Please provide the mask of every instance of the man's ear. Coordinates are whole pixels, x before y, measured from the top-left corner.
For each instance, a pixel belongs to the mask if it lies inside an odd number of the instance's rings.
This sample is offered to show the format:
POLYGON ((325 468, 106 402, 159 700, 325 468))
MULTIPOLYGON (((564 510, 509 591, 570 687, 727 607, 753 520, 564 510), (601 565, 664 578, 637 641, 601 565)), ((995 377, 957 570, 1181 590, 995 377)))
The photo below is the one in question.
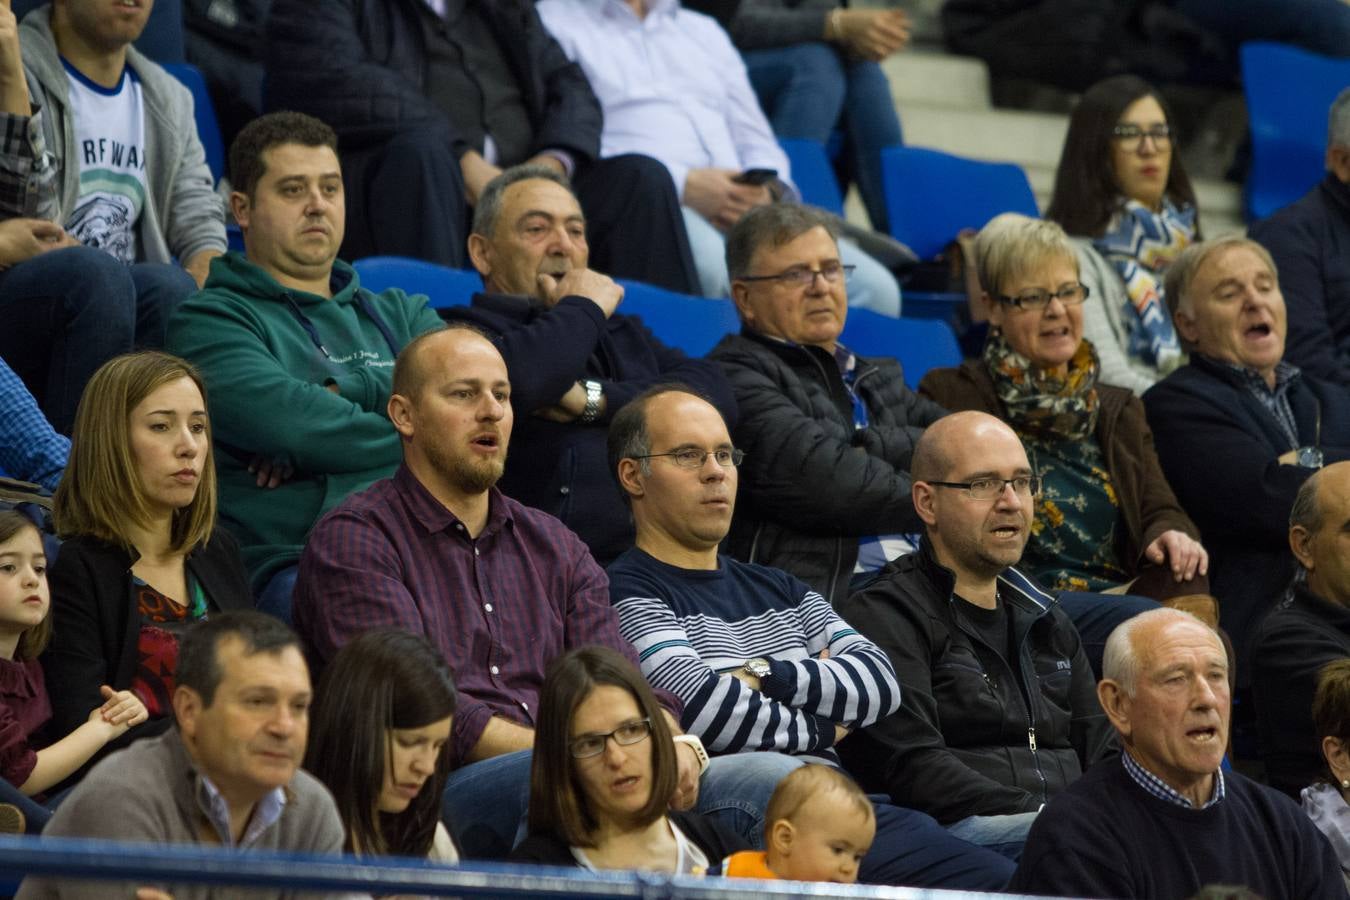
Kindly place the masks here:
POLYGON ((1315 558, 1312 549, 1313 534, 1305 527, 1301 525, 1296 525, 1290 528, 1288 539, 1291 550, 1301 565, 1309 571, 1313 571, 1315 558))
POLYGON ((1123 738, 1128 738, 1131 733, 1130 712, 1131 700, 1119 683, 1111 679, 1103 679, 1098 683, 1097 690, 1099 702, 1112 725, 1123 738))
POLYGON ((788 819, 777 819, 772 823, 767 838, 768 848, 777 855, 786 857, 790 854, 793 841, 795 837, 795 828, 788 819))
POLYGON ((202 698, 195 690, 181 685, 176 685, 171 700, 175 718, 182 734, 190 740, 195 736, 198 716, 203 708, 202 698))
POLYGON ((387 404, 387 415, 397 432, 405 439, 413 439, 414 431, 411 401, 407 397, 396 393, 391 395, 387 404))
POLYGON ((486 282, 491 273, 492 247, 491 242, 481 234, 471 233, 468 238, 467 247, 470 259, 472 264, 486 282))
POLYGON ((937 516, 935 509, 936 497, 936 492, 932 485, 922 481, 915 481, 912 485, 912 499, 916 512, 924 523, 931 528, 936 524, 937 516))
POLYGON ((619 460, 617 472, 621 488, 631 498, 642 497, 645 492, 640 465, 640 461, 629 458, 619 460))
POLYGON ((749 286, 745 283, 733 280, 731 284, 731 296, 742 322, 753 327, 754 323, 754 315, 749 303, 749 286))
POLYGON ((229 205, 232 216, 243 232, 248 230, 251 211, 251 204, 247 195, 238 191, 232 191, 229 196, 229 205))
POLYGON ((1334 144, 1327 147, 1326 158, 1326 168, 1335 175, 1337 179, 1343 183, 1350 183, 1350 147, 1334 144))
POLYGON ((1193 345, 1198 343, 1198 326, 1193 316, 1179 307, 1173 316, 1174 326, 1178 334, 1185 341, 1193 345))

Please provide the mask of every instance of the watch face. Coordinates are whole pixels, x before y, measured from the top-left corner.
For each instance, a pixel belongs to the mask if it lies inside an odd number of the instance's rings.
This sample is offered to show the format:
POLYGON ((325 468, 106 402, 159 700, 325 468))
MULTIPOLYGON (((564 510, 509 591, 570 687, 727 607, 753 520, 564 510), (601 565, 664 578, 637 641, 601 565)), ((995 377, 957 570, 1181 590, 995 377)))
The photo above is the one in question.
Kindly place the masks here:
POLYGON ((1300 466, 1310 468, 1321 468, 1324 464, 1323 452, 1319 448, 1313 447, 1304 447, 1297 450, 1297 461, 1300 466))

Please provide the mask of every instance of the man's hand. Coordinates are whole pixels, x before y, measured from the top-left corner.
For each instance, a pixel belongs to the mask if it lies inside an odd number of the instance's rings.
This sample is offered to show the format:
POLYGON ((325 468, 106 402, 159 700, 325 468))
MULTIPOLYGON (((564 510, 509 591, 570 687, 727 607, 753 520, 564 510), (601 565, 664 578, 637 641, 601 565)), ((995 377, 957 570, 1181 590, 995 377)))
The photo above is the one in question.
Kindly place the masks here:
POLYGON ((172 895, 156 888, 146 887, 142 887, 137 889, 135 896, 135 900, 174 900, 172 895))
POLYGON ((606 275, 587 268, 570 270, 560 277, 546 273, 538 273, 537 282, 545 300, 550 307, 566 296, 580 296, 591 300, 599 306, 606 319, 612 315, 623 299, 625 288, 606 275))
POLYGON ((182 263, 183 269, 194 278, 199 288, 203 286, 209 274, 210 260, 222 255, 220 251, 212 249, 200 251, 182 263))
POLYGON ((479 197, 489 181, 501 173, 501 169, 486 161, 482 155, 471 150, 461 156, 460 161, 461 172, 465 186, 466 200, 470 206, 476 205, 479 197))
POLYGON ((836 745, 846 737, 850 733, 850 729, 846 726, 841 724, 835 723, 834 726, 835 737, 834 744, 836 745))
POLYGON ((255 455, 249 463, 248 471, 255 476, 255 482, 257 487, 270 490, 278 487, 293 476, 294 470, 290 464, 279 460, 269 459, 260 455, 255 455))
POLYGON ((683 198, 684 204, 690 206, 720 230, 727 231, 736 224, 744 214, 754 207, 770 203, 774 199, 768 186, 738 184, 732 179, 740 173, 726 169, 704 168, 690 170, 686 177, 683 198))
POLYGON ((0 222, 0 268, 11 267, 50 250, 71 246, 78 246, 78 242, 55 223, 38 219, 16 218, 0 222))
POLYGON ((1199 542, 1179 530, 1169 530, 1161 535, 1146 548, 1145 557, 1158 566, 1168 561, 1175 580, 1179 582, 1186 581, 1198 575, 1206 575, 1208 568, 1208 553, 1199 542))
POLYGON ((11 7, 11 0, 0 0, 0 103, 3 107, 0 111, 14 115, 31 116, 31 107, 26 80, 23 69, 20 47, 18 21, 11 7))
POLYGON ((584 410, 586 402, 586 391, 579 382, 575 382, 556 404, 541 408, 535 411, 534 415, 547 420, 562 423, 568 423, 577 419, 584 410))
POLYGON ((534 156, 527 160, 525 164, 544 166, 550 168, 558 174, 567 178, 568 174, 565 167, 560 159, 555 155, 541 153, 534 156))
POLYGON ((729 673, 733 677, 743 682, 753 690, 758 692, 762 692, 761 682, 758 677, 746 671, 742 667, 729 673))
MULTIPOLYGON (((677 741, 675 747, 678 766, 678 777, 676 787, 669 804, 670 808, 679 811, 691 809, 697 803, 700 783, 701 769, 698 757, 692 748, 677 741)), ((672 736, 683 734, 680 724, 668 710, 662 709, 662 713, 666 720, 672 736)))
POLYGON ((836 28, 830 39, 842 45, 846 51, 865 60, 880 61, 905 47, 910 39, 910 19, 902 9, 841 9, 831 14, 836 28))

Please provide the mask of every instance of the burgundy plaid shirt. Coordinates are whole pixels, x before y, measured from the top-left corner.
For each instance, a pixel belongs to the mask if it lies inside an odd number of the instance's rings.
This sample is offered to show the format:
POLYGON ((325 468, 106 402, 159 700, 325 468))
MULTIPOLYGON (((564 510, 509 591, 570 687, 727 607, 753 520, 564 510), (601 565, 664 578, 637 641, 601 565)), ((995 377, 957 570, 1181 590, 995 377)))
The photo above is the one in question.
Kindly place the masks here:
MULTIPOLYGON (((319 663, 326 664, 343 644, 373 627, 400 627, 426 636, 444 655, 454 672, 460 697, 452 737, 454 763, 463 764, 493 714, 533 728, 545 668, 561 651, 595 643, 619 650, 637 666, 635 650, 620 634, 617 615, 610 605, 607 578, 579 538, 554 517, 514 501, 492 488, 487 525, 477 539, 470 539, 463 524, 419 483, 404 465, 395 474, 348 498, 316 524, 302 556, 293 604, 293 622, 319 663)), ((679 716, 679 700, 658 691, 662 704, 679 716)))

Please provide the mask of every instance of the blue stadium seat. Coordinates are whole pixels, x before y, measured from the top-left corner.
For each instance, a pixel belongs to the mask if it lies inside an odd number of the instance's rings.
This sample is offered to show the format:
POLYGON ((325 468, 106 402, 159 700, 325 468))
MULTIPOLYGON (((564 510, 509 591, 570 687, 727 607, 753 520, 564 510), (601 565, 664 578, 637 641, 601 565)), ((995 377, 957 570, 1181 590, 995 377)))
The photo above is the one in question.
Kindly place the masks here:
POLYGON ((1031 187, 1023 170, 1015 164, 983 162, 918 147, 893 147, 882 150, 884 191, 892 236, 911 247, 922 259, 932 259, 964 228, 980 228, 997 214, 1010 211, 1038 217, 1039 211, 1031 187))
POLYGON ((1329 107, 1339 92, 1350 84, 1350 59, 1332 59, 1288 45, 1266 42, 1248 42, 1241 47, 1240 54, 1252 145, 1252 162, 1246 185, 1246 214, 1249 221, 1260 220, 1302 196, 1320 180, 1324 172, 1324 157, 1329 107))
POLYGON ((352 263, 364 287, 377 293, 391 287, 401 288, 409 294, 423 294, 429 297, 431 308, 441 308, 458 305, 467 305, 474 293, 483 290, 482 280, 477 272, 450 268, 415 259, 395 256, 381 256, 362 259, 352 263))
POLYGON ((791 167, 791 178, 801 193, 803 202, 825 209, 838 215, 843 215, 843 197, 825 146, 816 141, 805 139, 779 139, 779 143, 788 157, 791 167))
POLYGON ((691 356, 702 357, 726 334, 739 331, 739 319, 732 301, 725 299, 706 299, 680 294, 638 282, 622 281, 626 293, 618 312, 639 316, 657 338, 667 345, 679 348, 691 356))
POLYGON ((164 68, 189 89, 193 96, 195 120, 199 139, 203 146, 208 164, 214 181, 218 184, 224 173, 225 159, 225 149, 222 136, 204 76, 195 66, 185 63, 164 63, 164 68))
POLYGON ((892 318, 861 309, 849 309, 840 341, 851 350, 861 355, 894 357, 901 362, 906 384, 913 389, 930 369, 959 366, 962 360, 961 351, 951 327, 944 321, 934 319, 892 318))

